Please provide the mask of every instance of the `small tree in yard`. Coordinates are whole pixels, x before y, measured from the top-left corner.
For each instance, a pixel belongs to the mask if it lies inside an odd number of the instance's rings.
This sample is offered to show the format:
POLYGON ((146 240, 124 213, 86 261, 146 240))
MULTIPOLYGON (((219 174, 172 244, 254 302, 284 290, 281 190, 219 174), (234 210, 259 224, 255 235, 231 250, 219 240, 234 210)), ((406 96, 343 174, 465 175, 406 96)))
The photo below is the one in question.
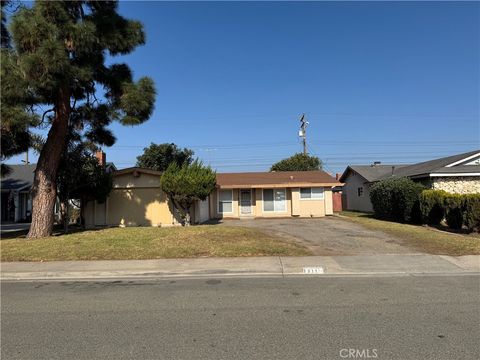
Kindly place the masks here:
POLYGON ((282 160, 272 165, 270 171, 303 171, 322 170, 322 164, 321 160, 317 157, 302 153, 298 153, 290 157, 282 160))
POLYGON ((144 153, 140 156, 138 156, 136 165, 139 167, 160 171, 165 171, 171 163, 175 162, 176 164, 181 166, 185 163, 190 164, 193 160, 193 156, 194 152, 191 150, 186 148, 182 149, 172 143, 155 144, 151 143, 150 147, 144 148, 144 153))
POLYGON ((190 209, 196 200, 205 200, 210 193, 216 188, 216 173, 208 166, 203 166, 202 162, 196 160, 191 164, 185 163, 180 166, 174 161, 161 176, 161 188, 167 195, 172 202, 175 209, 179 212, 185 226, 191 225, 190 209))
POLYGON ((30 6, 22 5, 10 19, 11 47, 4 45, 2 27, 2 56, 1 60, 2 82, 2 141, 5 134, 13 134, 7 150, 2 147, 2 159, 23 150, 23 144, 28 144, 31 128, 38 128, 48 132, 38 159, 32 191, 33 197, 32 221, 28 237, 33 238, 45 237, 51 234, 54 218, 53 211, 57 193, 57 178, 59 167, 67 142, 70 125, 81 131, 94 144, 112 146, 116 140, 108 127, 114 120, 123 125, 138 125, 147 120, 152 114, 155 98, 154 81, 145 77, 135 81, 128 65, 111 63, 110 57, 131 53, 138 46, 145 43, 145 34, 141 23, 123 17, 117 12, 118 1, 86 1, 36 1, 30 6))

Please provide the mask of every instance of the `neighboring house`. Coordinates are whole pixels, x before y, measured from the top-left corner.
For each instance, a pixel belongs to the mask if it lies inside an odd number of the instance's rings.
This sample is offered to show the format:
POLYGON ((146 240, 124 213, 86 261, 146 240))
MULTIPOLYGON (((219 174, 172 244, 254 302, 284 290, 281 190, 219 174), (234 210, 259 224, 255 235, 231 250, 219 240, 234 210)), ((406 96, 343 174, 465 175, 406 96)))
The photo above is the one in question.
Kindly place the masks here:
POLYGON ((27 165, 8 165, 11 169, 11 173, 1 179, 1 222, 21 222, 30 221, 32 204, 30 191, 33 183, 36 164, 29 164, 27 165))
POLYGON ((480 193, 480 150, 477 150, 469 152, 441 158, 419 163, 400 168, 393 174, 396 176, 405 176, 422 183, 426 186, 433 189, 442 190, 452 193, 461 194, 476 193, 480 193))
POLYGON ((391 176, 395 169, 404 167, 407 165, 383 165, 377 162, 371 165, 349 165, 340 178, 340 182, 344 183, 342 190, 343 200, 343 209, 366 212, 372 212, 373 208, 370 199, 370 187, 378 180, 387 176, 391 176))
MULTIPOLYGON (((34 173, 36 168, 36 164, 7 165, 11 169, 11 173, 1 179, 1 222, 31 222, 32 202, 31 188, 34 180, 34 173)), ((105 164, 105 171, 109 172, 113 172, 117 169, 114 164, 106 161, 105 153, 98 151, 95 155, 101 165, 105 164)), ((58 199, 54 209, 55 217, 58 218, 60 213, 58 199)), ((76 205, 71 202, 72 206, 76 205)))
MULTIPOLYGON (((332 199, 332 188, 341 184, 325 172, 319 171, 301 172, 227 173, 217 174, 217 188, 205 201, 197 202, 191 210, 193 222, 200 223, 211 219, 232 218, 311 217, 318 217, 333 214, 332 199)), ((105 203, 89 202, 85 209, 85 222, 87 227, 102 226, 168 226, 180 224, 179 218, 160 186, 161 172, 134 167, 114 172, 112 192, 105 203)))
POLYGON ((356 165, 348 166, 340 179, 341 182, 345 183, 343 190, 346 198, 346 210, 373 211, 369 196, 370 187, 375 182, 391 177, 407 177, 419 182, 432 189, 444 190, 451 193, 465 194, 470 193, 480 193, 480 150, 477 150, 469 152, 409 165, 356 165))

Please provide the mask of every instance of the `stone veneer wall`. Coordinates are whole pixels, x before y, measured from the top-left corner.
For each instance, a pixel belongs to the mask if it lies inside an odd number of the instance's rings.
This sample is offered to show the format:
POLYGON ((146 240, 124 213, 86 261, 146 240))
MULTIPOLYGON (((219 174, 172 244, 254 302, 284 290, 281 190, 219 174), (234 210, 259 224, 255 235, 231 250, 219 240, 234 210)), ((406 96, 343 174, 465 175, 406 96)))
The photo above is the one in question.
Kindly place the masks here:
POLYGON ((436 190, 443 190, 452 193, 457 194, 461 194, 480 193, 480 177, 437 177, 433 179, 432 188, 436 190))

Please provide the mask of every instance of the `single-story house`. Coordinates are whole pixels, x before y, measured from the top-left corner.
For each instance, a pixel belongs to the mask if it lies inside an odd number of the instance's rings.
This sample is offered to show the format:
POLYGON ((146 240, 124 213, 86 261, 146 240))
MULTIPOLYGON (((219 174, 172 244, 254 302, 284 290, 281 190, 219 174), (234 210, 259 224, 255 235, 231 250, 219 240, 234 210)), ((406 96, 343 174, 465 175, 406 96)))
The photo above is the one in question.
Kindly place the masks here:
MULTIPOLYGON (((217 186, 214 192, 204 201, 197 202, 191 210, 193 222, 200 223, 213 219, 231 218, 236 219, 246 218, 285 217, 319 217, 333 214, 332 195, 332 188, 341 184, 324 171, 314 171, 298 172, 287 172, 217 173, 217 186)), ((135 167, 114 171, 113 187, 112 192, 105 203, 89 202, 86 206, 84 214, 86 226, 90 227, 101 226, 166 226, 179 225, 180 221, 165 193, 161 190, 160 183, 161 172, 135 167)))
POLYGON ((1 179, 1 222, 24 222, 29 221, 31 216, 32 202, 30 191, 33 183, 36 164, 23 164, 18 165, 7 165, 12 170, 9 174, 1 179))
POLYGON ((373 208, 370 199, 370 187, 377 181, 393 173, 396 168, 406 166, 404 165, 384 165, 377 162, 371 165, 349 165, 342 175, 339 180, 344 183, 342 190, 342 205, 344 209, 365 212, 373 212, 373 208))
MULTIPOLYGON (((11 170, 10 173, 1 179, 1 222, 31 222, 32 198, 31 189, 33 185, 36 166, 36 164, 23 164, 13 165, 7 164, 11 170)), ((105 153, 101 151, 96 151, 95 156, 99 163, 104 167, 106 172, 113 172, 117 169, 112 162, 107 163, 105 153)), ((57 200, 55 205, 54 212, 56 218, 60 217, 59 201, 57 200)))
POLYGON ((476 150, 469 152, 455 155, 409 165, 382 165, 378 163, 371 165, 352 165, 348 166, 340 178, 340 182, 344 183, 343 192, 345 199, 344 207, 348 210, 365 211, 369 212, 373 210, 369 195, 371 185, 378 181, 391 177, 406 177, 419 182, 432 189, 444 190, 451 193, 463 194, 472 193, 480 193, 480 150, 476 150))

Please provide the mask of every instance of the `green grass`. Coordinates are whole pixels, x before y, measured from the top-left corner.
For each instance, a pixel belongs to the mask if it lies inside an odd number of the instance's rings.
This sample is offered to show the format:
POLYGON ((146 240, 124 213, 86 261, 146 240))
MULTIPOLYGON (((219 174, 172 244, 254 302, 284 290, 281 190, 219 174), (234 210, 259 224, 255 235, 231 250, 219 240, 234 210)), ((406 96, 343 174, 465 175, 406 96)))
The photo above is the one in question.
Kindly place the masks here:
POLYGON ((398 238, 401 244, 412 248, 416 250, 431 254, 459 256, 462 255, 480 255, 480 234, 476 233, 468 234, 464 234, 450 233, 425 226, 405 224, 376 219, 370 214, 358 212, 345 211, 340 214, 344 216, 349 220, 364 226, 369 229, 382 231, 398 238))
POLYGON ((219 257, 252 256, 296 256, 311 255, 310 251, 302 246, 256 229, 210 225, 162 228, 148 227, 112 228, 100 230, 87 231, 39 239, 27 239, 23 238, 5 239, 0 242, 1 258, 2 262, 17 261, 89 260, 149 259, 168 258, 219 257))

